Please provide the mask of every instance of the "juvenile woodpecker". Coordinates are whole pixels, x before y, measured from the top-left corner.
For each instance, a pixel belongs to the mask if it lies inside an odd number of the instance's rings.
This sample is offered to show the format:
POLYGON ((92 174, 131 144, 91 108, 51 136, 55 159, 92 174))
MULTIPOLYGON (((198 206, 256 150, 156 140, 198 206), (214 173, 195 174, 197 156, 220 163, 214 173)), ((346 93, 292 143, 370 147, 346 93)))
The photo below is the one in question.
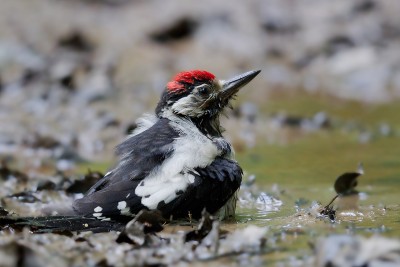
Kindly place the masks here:
POLYGON ((233 152, 231 144, 223 138, 219 118, 222 111, 237 92, 259 74, 260 70, 246 72, 227 81, 219 80, 211 73, 201 70, 193 70, 179 73, 168 83, 155 110, 155 116, 145 116, 138 120, 138 128, 115 149, 119 159, 118 164, 93 186, 83 198, 76 200, 73 204, 73 209, 78 215, 93 216, 101 220, 128 220, 142 209, 159 210, 165 218, 200 218, 203 208, 212 214, 220 213, 223 218, 234 214, 236 202, 235 194, 242 182, 242 169, 233 158, 233 152))

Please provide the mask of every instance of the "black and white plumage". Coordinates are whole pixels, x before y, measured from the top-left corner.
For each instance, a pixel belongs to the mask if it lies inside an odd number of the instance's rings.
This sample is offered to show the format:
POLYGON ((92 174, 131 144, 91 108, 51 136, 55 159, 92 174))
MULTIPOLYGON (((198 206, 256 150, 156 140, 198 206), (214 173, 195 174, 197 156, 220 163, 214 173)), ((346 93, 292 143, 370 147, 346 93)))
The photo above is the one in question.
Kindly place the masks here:
POLYGON ((219 114, 240 88, 256 76, 261 71, 251 71, 228 81, 218 81, 213 74, 203 71, 180 72, 167 86, 156 109, 156 116, 145 116, 138 121, 138 129, 117 147, 116 152, 119 157, 119 163, 91 188, 84 197, 74 202, 73 209, 78 215, 93 216, 102 220, 128 220, 142 209, 159 210, 165 218, 199 218, 203 209, 214 215, 228 203, 229 207, 222 213, 222 217, 232 216, 235 209, 235 194, 240 186, 243 170, 233 158, 233 148, 222 136, 219 121, 219 114))
POLYGON ((233 195, 240 185, 242 174, 242 170, 236 162, 223 156, 227 151, 219 150, 214 141, 201 133, 191 121, 175 122, 165 118, 159 118, 149 129, 134 134, 117 147, 117 152, 120 157, 120 163, 90 189, 86 196, 74 203, 74 208, 79 214, 86 215, 92 214, 100 219, 136 214, 142 209, 159 209, 164 216, 177 218, 188 217, 190 213, 195 218, 200 216, 201 212, 205 207, 210 213, 215 213, 233 195))
POLYGON ((74 231, 85 231, 89 230, 99 232, 119 229, 136 214, 143 210, 159 210, 166 219, 199 218, 204 209, 223 218, 234 215, 236 202, 236 194, 242 179, 242 169, 233 158, 232 145, 223 138, 219 118, 220 114, 236 93, 261 71, 250 71, 227 81, 217 79, 209 72, 196 70, 178 73, 167 85, 156 108, 156 115, 146 116, 138 120, 138 127, 127 139, 117 146, 116 153, 119 158, 118 163, 86 193, 84 197, 75 201, 72 206, 73 214, 57 216, 33 217, 0 217, 0 226, 5 225, 28 226, 41 232, 69 230, 74 231))

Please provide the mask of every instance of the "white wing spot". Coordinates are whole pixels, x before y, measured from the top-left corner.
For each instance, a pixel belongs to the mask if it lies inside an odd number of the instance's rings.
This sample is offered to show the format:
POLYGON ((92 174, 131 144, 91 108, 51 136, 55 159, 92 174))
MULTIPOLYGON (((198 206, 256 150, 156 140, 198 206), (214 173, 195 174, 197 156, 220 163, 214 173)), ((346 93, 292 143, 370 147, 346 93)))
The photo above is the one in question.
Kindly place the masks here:
POLYGON ((98 206, 95 208, 94 207, 94 212, 97 213, 101 212, 102 211, 102 207, 98 206))
POLYGON ((130 212, 130 208, 129 207, 127 207, 123 209, 122 208, 121 213, 122 215, 126 215, 129 216, 134 215, 130 212))
POLYGON ((93 216, 96 217, 101 217, 102 215, 102 213, 93 213, 93 216))
POLYGON ((128 193, 126 196, 126 198, 130 198, 129 197, 131 193, 128 193))
POLYGON ((190 183, 194 183, 195 179, 195 176, 194 175, 190 175, 190 173, 187 177, 190 183))
POLYGON ((118 202, 118 204, 117 209, 122 210, 126 208, 127 204, 127 202, 125 201, 122 201, 118 202))

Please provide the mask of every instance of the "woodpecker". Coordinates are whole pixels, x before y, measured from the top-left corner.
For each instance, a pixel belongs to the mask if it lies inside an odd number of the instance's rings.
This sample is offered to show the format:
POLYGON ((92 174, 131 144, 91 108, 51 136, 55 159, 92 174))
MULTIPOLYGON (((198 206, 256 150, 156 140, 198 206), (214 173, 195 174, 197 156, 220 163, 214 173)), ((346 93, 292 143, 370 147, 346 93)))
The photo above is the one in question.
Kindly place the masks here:
POLYGON ((242 181, 242 169, 235 160, 232 146, 222 135, 223 130, 220 124, 220 116, 239 90, 259 74, 260 70, 249 71, 226 81, 216 79, 215 75, 203 70, 192 70, 178 73, 167 85, 155 110, 155 115, 146 115, 138 120, 138 126, 132 134, 116 147, 116 153, 119 159, 115 167, 89 189, 83 198, 75 200, 71 210, 57 216, 31 217, 0 216, 0 227, 8 225, 29 227, 37 232, 72 231, 85 231, 102 232, 120 229, 143 209, 159 211, 165 219, 200 218, 203 210, 223 219, 234 215, 236 206, 236 194, 242 181))
POLYGON ((178 73, 167 85, 155 110, 155 115, 146 115, 138 120, 138 126, 130 136, 115 148, 119 162, 81 198, 72 203, 75 214, 95 217, 101 220, 122 220, 130 218, 143 209, 159 210, 165 218, 200 218, 203 208, 212 214, 220 213, 221 217, 233 216, 236 203, 235 194, 240 186, 242 178, 242 169, 234 159, 232 146, 222 135, 223 130, 220 124, 220 115, 241 88, 259 74, 260 70, 249 71, 226 81, 217 79, 212 73, 202 70, 192 70, 178 73))

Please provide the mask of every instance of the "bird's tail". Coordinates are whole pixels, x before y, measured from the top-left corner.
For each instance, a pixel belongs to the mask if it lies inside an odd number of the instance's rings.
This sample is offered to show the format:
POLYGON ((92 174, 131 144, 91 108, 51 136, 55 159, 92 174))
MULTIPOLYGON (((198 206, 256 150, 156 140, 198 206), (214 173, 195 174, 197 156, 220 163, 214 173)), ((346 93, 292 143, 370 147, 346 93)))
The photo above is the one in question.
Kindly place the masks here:
POLYGON ((103 221, 92 217, 78 216, 77 215, 71 216, 54 216, 32 217, 18 217, 6 215, 0 217, 0 229, 10 228, 18 230, 25 228, 27 228, 36 233, 49 233, 71 231, 76 231, 80 232, 87 231, 98 232, 121 231, 126 224, 114 221, 103 221))

